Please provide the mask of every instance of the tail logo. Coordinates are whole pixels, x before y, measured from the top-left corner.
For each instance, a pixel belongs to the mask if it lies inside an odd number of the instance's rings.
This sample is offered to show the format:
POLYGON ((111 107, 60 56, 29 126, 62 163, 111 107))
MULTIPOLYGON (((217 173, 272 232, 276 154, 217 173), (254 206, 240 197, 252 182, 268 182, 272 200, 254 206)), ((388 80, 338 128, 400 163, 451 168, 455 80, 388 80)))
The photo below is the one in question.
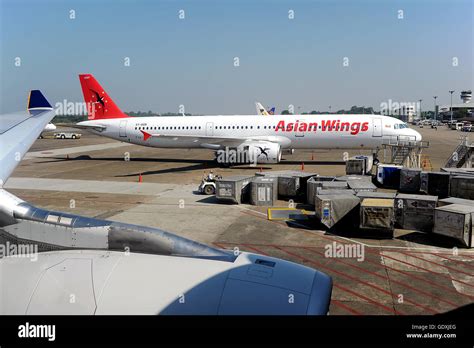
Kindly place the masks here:
MULTIPOLYGON (((98 105, 98 109, 103 109, 103 112, 107 112, 107 110, 105 104, 106 102, 107 104, 107 100, 105 100, 105 96, 101 96, 97 91, 90 89, 90 91, 92 94, 92 98, 91 103, 92 105, 101 104, 99 105, 98 105), (95 100, 94 102, 94 98, 95 96, 95 100)), ((105 94, 104 90, 103 92, 102 90, 102 94, 105 94)))

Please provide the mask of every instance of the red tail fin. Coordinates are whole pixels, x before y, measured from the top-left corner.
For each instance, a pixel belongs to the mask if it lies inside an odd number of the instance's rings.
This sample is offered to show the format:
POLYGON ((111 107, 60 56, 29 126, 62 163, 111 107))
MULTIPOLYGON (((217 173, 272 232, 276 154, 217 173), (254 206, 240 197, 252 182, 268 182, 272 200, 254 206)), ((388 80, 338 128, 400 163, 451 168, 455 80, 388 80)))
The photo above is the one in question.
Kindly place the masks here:
POLYGON ((80 74, 79 77, 85 101, 87 106, 89 119, 103 119, 120 118, 129 117, 120 110, 114 102, 97 81, 92 74, 80 74))

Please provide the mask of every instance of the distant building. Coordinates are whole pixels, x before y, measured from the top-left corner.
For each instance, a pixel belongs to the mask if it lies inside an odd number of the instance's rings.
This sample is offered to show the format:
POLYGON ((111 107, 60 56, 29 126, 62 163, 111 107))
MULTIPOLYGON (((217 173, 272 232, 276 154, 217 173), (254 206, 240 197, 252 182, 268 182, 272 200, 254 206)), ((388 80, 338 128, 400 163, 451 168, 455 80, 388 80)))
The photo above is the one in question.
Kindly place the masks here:
MULTIPOLYGON (((460 98, 462 102, 463 103, 453 103, 452 106, 453 114, 457 113, 456 112, 456 111, 467 110, 467 113, 472 115, 472 114, 474 107, 474 103, 471 103, 472 94, 471 90, 465 90, 460 93, 460 98)), ((442 117, 445 118, 449 118, 450 116, 450 110, 451 104, 447 104, 449 105, 443 105, 439 107, 439 111, 442 117)))
POLYGON ((400 105, 398 108, 394 108, 392 117, 393 116, 398 116, 402 121, 410 123, 414 121, 415 116, 417 115, 416 106, 414 103, 400 103, 400 105))

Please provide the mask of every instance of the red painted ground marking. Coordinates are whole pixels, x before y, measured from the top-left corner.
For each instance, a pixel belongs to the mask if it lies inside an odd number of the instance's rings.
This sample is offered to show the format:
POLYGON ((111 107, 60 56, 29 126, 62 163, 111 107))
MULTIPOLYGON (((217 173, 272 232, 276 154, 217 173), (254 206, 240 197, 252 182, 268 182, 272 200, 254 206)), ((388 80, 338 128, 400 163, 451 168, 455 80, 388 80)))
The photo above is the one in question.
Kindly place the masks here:
POLYGON ((346 305, 338 300, 332 299, 331 302, 331 304, 333 304, 337 306, 338 307, 342 308, 351 313, 357 315, 361 315, 363 314, 359 312, 346 305))
MULTIPOLYGON (((440 256, 440 255, 436 253, 432 253, 428 252, 425 254, 429 254, 434 255, 440 258, 448 260, 453 262, 456 263, 462 264, 463 266, 473 268, 474 270, 474 264, 471 265, 467 263, 464 261, 457 260, 449 258, 445 256, 440 256)), ((458 255, 461 256, 465 256, 463 255, 458 255)), ((453 256, 452 253, 451 256, 453 256)))
MULTIPOLYGON (((460 306, 459 305, 447 300, 443 299, 421 290, 415 288, 409 285, 399 281, 392 279, 388 279, 391 283, 395 283, 407 288, 424 295, 432 298, 449 304, 456 308, 460 306)), ((351 263, 338 258, 333 258, 337 261, 347 265, 351 267, 383 279, 386 280, 386 278, 381 275, 358 266, 354 265, 351 263)), ((430 311, 435 311, 430 308, 411 301, 409 299, 405 301, 413 304, 418 307, 426 309, 430 311)), ((324 256, 324 254, 318 252, 307 248, 304 249, 317 254, 324 256)), ((438 312, 433 312, 436 313, 438 312)))
MULTIPOLYGON (((451 281, 455 281, 460 283, 474 288, 474 285, 469 284, 465 282, 455 279, 450 276, 446 276, 446 275, 434 272, 428 269, 408 262, 404 261, 385 255, 380 255, 378 251, 377 253, 380 257, 381 256, 388 258, 401 263, 405 263, 406 264, 417 268, 422 269, 428 272, 448 279, 451 281)), ((337 240, 333 238, 328 237, 324 235, 320 235, 325 239, 326 239, 337 242, 349 244, 350 243, 344 240, 337 240)), ((371 248, 367 248, 369 253, 370 253, 374 254, 375 253, 369 249, 371 248)), ((379 250, 382 251, 388 251, 386 250, 379 250)), ((398 252, 400 251, 396 251, 394 252, 398 252)))
MULTIPOLYGON (((349 307, 336 300, 331 300, 331 303, 334 303, 335 305, 347 310, 355 314, 360 315, 363 314, 356 311, 356 310, 349 307)), ((251 247, 247 244, 240 244, 243 246, 253 250, 260 254, 269 256, 268 255, 268 254, 259 249, 251 247)), ((342 290, 340 286, 336 284, 333 283, 333 286, 337 288, 342 290)), ((364 299, 364 296, 360 295, 357 295, 361 298, 364 299)))
MULTIPOLYGON (((370 263, 377 265, 383 268, 387 268, 396 272, 401 273, 409 277, 428 283, 441 289, 446 290, 458 295, 467 297, 474 300, 474 296, 463 294, 458 292, 453 288, 449 288, 443 285, 435 283, 429 280, 416 276, 404 271, 391 267, 387 265, 372 261, 367 258, 365 260, 370 263)), ((280 247, 298 248, 302 248, 310 250, 313 248, 323 248, 319 246, 312 246, 290 245, 278 245, 280 247)), ((272 247, 276 247, 277 245, 256 243, 246 244, 248 246, 253 245, 257 246, 272 247)), ((378 256, 384 256, 375 251, 368 251, 372 254, 378 256)), ((227 244, 231 245, 235 244, 238 245, 238 243, 232 243, 220 242, 223 244, 227 244)), ((400 260, 392 258, 393 257, 385 256, 387 257, 403 263, 406 263, 400 260)), ((431 272, 441 276, 445 275, 437 273, 431 272)), ((420 268, 418 266, 407 263, 407 264, 420 268)), ((451 281, 452 280, 450 277, 446 277, 451 281)))
POLYGON ((400 251, 399 253, 427 262, 434 264, 453 271, 458 273, 462 273, 469 276, 474 276, 474 274, 472 273, 467 273, 456 269, 433 261, 416 256, 407 254, 408 253, 402 252, 400 251))
MULTIPOLYGON (((307 262, 315 265, 319 268, 324 268, 329 270, 334 273, 338 274, 355 281, 378 290, 384 293, 389 295, 393 298, 391 293, 377 286, 361 280, 336 270, 328 266, 325 266, 317 263, 304 257, 290 252, 286 250, 276 246, 273 247, 284 252, 290 255, 301 259, 307 262)), ((344 288, 340 285, 337 285, 337 287, 357 295, 357 296, 377 305, 378 306, 392 313, 397 314, 396 310, 393 309, 366 297, 344 288)))

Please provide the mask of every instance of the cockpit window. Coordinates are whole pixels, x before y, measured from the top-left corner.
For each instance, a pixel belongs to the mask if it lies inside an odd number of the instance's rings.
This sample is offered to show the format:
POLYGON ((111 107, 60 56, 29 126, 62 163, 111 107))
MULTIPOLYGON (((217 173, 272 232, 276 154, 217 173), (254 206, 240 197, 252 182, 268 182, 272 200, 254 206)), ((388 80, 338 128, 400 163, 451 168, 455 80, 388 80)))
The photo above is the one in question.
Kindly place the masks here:
POLYGON ((396 124, 394 125, 394 129, 401 129, 408 128, 408 125, 404 123, 399 123, 401 124, 396 124))

